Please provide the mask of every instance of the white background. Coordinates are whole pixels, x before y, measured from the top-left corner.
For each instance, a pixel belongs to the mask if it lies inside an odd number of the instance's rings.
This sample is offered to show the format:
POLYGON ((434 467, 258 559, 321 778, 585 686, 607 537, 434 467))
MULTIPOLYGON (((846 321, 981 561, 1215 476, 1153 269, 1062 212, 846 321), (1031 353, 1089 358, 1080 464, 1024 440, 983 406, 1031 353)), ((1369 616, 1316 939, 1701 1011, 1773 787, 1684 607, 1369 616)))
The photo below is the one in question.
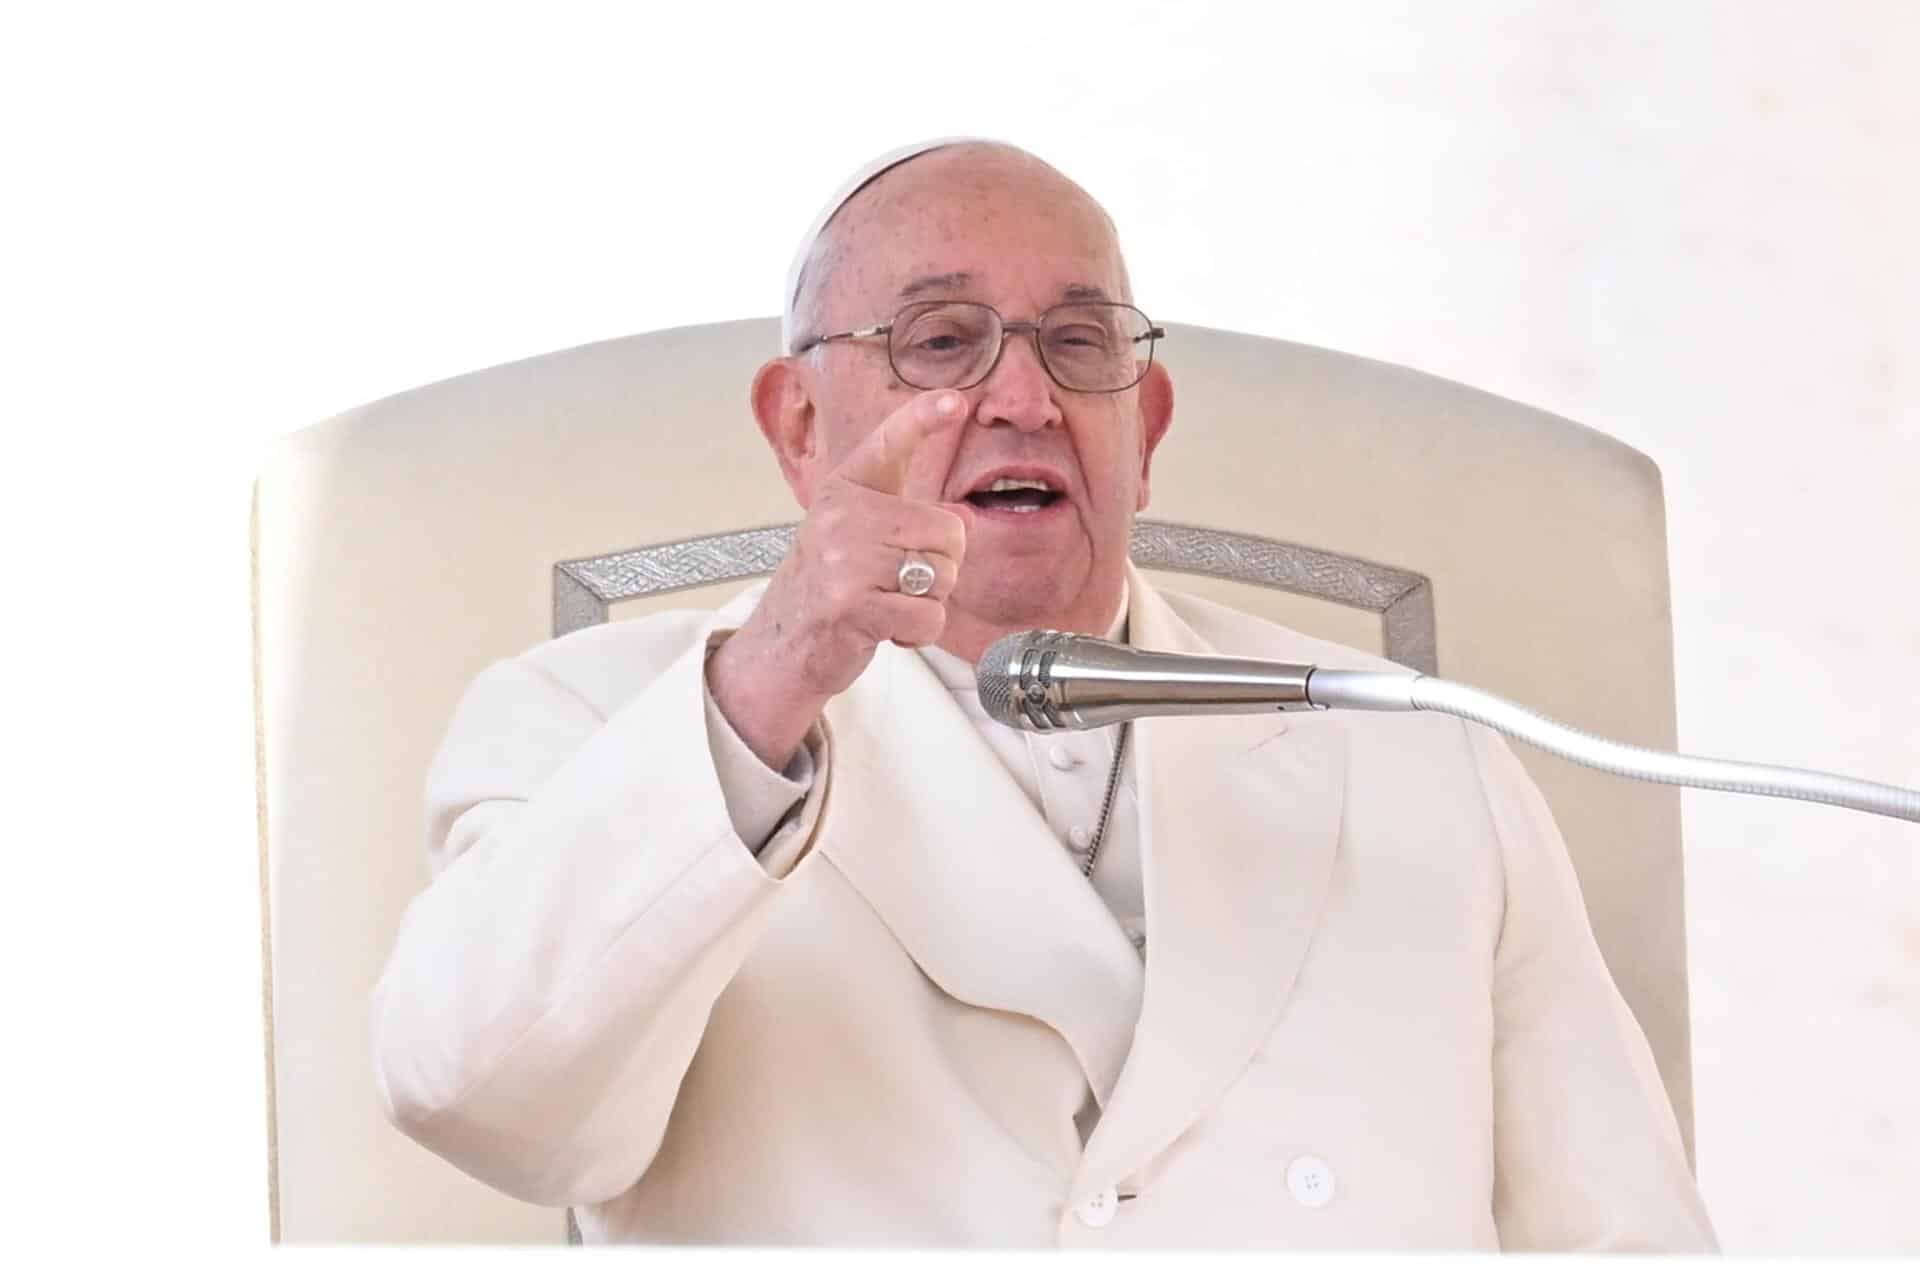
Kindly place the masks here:
MULTIPOLYGON (((1587 422, 1654 456, 1667 480, 1682 748, 1920 785, 1920 250, 1920 6, 1886 3, 1054 4, 616 6, 58 6, 57 16, 12 17, 0 42, 5 445, 0 483, 13 620, 5 624, 5 747, 13 796, 4 946, 18 1189, 8 1199, 36 1237, 160 1247, 171 1240, 252 1247, 267 1234, 246 572, 247 486, 265 440, 368 399, 505 360, 629 332, 772 312, 794 240, 844 171, 887 146, 949 132, 1007 137, 1051 160, 1104 199, 1121 227, 1140 301, 1155 317, 1284 337, 1408 364, 1587 422)), ((1685 802, 1701 1185, 1729 1251, 1886 1252, 1920 1248, 1920 830, 1838 810, 1690 793, 1685 802)))

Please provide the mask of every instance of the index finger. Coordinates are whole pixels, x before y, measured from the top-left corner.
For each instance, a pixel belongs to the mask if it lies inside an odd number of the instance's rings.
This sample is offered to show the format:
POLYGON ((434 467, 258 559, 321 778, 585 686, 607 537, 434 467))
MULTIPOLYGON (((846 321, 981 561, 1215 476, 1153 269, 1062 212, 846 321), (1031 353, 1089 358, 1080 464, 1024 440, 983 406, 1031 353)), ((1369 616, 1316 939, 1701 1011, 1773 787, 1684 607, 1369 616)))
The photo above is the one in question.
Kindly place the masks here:
POLYGON ((837 474, 863 487, 899 496, 935 502, 940 496, 939 489, 958 444, 959 429, 964 421, 965 398, 956 391, 924 392, 889 414, 839 465, 837 474), (949 432, 943 465, 914 468, 910 465, 923 445, 944 431, 949 432))

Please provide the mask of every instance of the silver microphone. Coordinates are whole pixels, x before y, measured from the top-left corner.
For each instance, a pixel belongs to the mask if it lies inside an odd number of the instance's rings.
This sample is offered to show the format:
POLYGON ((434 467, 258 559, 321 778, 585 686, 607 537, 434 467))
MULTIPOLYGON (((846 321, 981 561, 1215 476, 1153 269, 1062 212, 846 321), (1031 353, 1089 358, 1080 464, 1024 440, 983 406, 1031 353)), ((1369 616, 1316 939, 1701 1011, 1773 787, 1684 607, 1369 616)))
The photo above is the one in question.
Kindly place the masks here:
POLYGON ((1054 631, 1031 631, 1005 636, 989 647, 976 668, 978 695, 986 712, 1000 723, 1031 732, 1090 729, 1152 715, 1240 714, 1317 709, 1308 701, 1307 682, 1313 666, 1234 657, 1151 652, 1084 635, 1054 631))
POLYGON ((976 668, 978 696, 988 714, 1002 724, 1035 733, 1095 728, 1141 717, 1321 710, 1437 712, 1472 721, 1581 765, 1644 781, 1810 801, 1920 822, 1920 792, 1871 781, 1797 769, 1658 752, 1595 737, 1474 688, 1414 672, 1342 670, 1248 658, 1151 652, 1084 635, 1051 631, 1028 631, 1007 636, 990 645, 976 668))

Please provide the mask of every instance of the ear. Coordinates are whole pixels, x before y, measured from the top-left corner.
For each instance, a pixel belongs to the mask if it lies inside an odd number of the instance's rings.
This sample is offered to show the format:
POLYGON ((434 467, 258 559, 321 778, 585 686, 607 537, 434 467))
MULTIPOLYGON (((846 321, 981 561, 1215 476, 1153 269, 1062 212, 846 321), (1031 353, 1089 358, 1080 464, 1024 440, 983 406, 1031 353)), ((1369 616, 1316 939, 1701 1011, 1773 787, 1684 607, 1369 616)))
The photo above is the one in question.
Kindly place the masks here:
POLYGON ((1136 510, 1144 510, 1149 502, 1151 464, 1154 453, 1170 427, 1174 408, 1174 394, 1170 375, 1162 364, 1152 364, 1137 389, 1137 405, 1142 427, 1142 445, 1141 468, 1136 510))
POLYGON ((799 358, 780 357, 762 364, 753 381, 750 396, 753 413, 762 433, 774 453, 791 491, 802 508, 810 507, 812 464, 818 451, 815 410, 806 373, 799 358))

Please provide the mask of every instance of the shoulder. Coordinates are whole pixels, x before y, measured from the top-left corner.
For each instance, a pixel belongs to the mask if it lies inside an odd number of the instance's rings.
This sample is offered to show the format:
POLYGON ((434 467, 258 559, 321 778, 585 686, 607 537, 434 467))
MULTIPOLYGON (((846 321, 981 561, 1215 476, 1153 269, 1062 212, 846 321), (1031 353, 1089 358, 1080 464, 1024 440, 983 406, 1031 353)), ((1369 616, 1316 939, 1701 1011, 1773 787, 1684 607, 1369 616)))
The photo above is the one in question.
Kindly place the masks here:
MULTIPOLYGON (((1428 805, 1445 795, 1491 810, 1504 842, 1558 841, 1558 830, 1536 783, 1505 739, 1490 727, 1438 712, 1331 711, 1318 714, 1341 723, 1356 758, 1394 762, 1405 777, 1421 779, 1428 805)), ((1331 669, 1404 672, 1412 670, 1373 653, 1328 641, 1193 595, 1164 590, 1160 593, 1170 609, 1219 653, 1309 664, 1331 669)))
POLYGON ((540 681, 585 702, 604 718, 643 692, 653 680, 696 645, 704 646, 713 632, 735 628, 757 600, 763 586, 757 583, 719 609, 669 609, 636 618, 597 624, 545 642, 494 665, 540 681))
MULTIPOLYGON (((1476 798, 1484 787, 1486 769, 1475 765, 1474 741, 1479 738, 1479 758, 1510 759, 1510 754, 1494 732, 1440 713, 1339 710, 1314 713, 1316 718, 1341 726, 1353 759, 1401 772, 1445 774, 1450 795, 1476 798)), ((1203 644, 1218 654, 1308 665, 1331 670, 1413 673, 1412 669, 1375 653, 1311 635, 1193 594, 1156 588, 1165 608, 1203 644)))

